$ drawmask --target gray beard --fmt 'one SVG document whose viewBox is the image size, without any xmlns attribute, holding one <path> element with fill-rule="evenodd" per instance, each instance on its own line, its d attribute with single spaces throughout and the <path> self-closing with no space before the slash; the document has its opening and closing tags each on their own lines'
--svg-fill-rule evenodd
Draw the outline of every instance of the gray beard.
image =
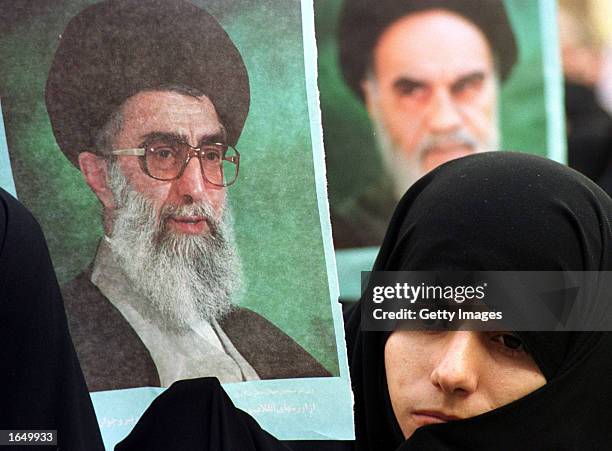
<svg viewBox="0 0 612 451">
<path fill-rule="evenodd" d="M 241 289 L 242 275 L 240 261 L 235 248 L 233 231 L 229 211 L 224 211 L 220 220 L 216 220 L 214 212 L 209 205 L 203 203 L 178 206 L 167 205 L 157 214 L 155 206 L 143 195 L 133 189 L 116 164 L 111 164 L 109 171 L 109 183 L 116 202 L 110 248 L 118 263 L 135 290 L 141 296 L 136 299 L 140 305 L 133 305 L 146 319 L 159 323 L 163 328 L 179 332 L 187 330 L 193 322 L 218 320 L 234 309 L 231 300 Z M 176 233 L 166 227 L 168 216 L 177 215 L 201 215 L 208 219 L 209 233 L 195 236 Z"/>
<path fill-rule="evenodd" d="M 481 143 L 465 130 L 458 131 L 440 135 L 427 135 L 418 144 L 410 155 L 406 155 L 399 145 L 394 141 L 381 121 L 373 118 L 373 123 L 385 173 L 390 177 L 394 195 L 398 201 L 413 184 L 427 173 L 422 164 L 423 159 L 428 152 L 438 146 L 451 142 L 460 143 L 471 149 L 475 153 L 498 150 L 499 140 L 496 132 L 489 142 Z"/>
</svg>

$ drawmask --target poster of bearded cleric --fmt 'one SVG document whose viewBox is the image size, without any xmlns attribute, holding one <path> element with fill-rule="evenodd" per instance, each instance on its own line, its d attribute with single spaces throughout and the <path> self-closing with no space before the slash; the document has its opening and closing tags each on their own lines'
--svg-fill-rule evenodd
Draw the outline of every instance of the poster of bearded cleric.
<svg viewBox="0 0 612 451">
<path fill-rule="evenodd" d="M 2 26 L 0 30 L 0 90 L 4 128 L 3 133 L 4 183 L 34 214 L 44 229 L 60 284 L 72 336 L 108 447 L 128 432 L 154 397 L 176 380 L 213 376 L 221 381 L 237 406 L 251 413 L 270 432 L 283 439 L 351 438 L 352 408 L 328 212 L 316 77 L 316 58 L 312 4 L 282 0 L 104 0 L 2 1 Z"/>
<path fill-rule="evenodd" d="M 565 163 L 562 84 L 554 0 L 409 0 L 315 0 L 315 15 L 319 56 L 319 81 L 332 221 L 342 296 L 346 299 L 359 297 L 359 271 L 370 269 L 398 199 L 415 181 L 444 162 L 476 152 L 514 150 L 536 153 Z"/>
</svg>

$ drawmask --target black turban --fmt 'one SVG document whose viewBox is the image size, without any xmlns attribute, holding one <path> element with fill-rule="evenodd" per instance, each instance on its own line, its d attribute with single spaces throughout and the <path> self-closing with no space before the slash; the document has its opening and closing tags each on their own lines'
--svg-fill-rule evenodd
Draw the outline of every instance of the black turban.
<svg viewBox="0 0 612 451">
<path fill-rule="evenodd" d="M 505 152 L 492 152 L 473 155 L 445 163 L 416 182 L 398 204 L 374 266 L 373 271 L 446 271 L 469 270 L 514 271 L 612 271 L 612 199 L 594 183 L 581 174 L 558 163 L 533 155 Z M 461 420 L 421 427 L 405 441 L 393 412 L 388 393 L 384 360 L 384 348 L 389 332 L 366 332 L 360 330 L 361 310 L 358 303 L 347 315 L 346 332 L 350 371 L 355 399 L 356 451 L 477 450 L 583 450 L 608 449 L 612 439 L 612 387 L 601 378 L 612 373 L 612 332 L 517 332 L 546 379 L 544 386 L 524 397 L 481 415 Z"/>
<path fill-rule="evenodd" d="M 459 14 L 477 26 L 483 33 L 488 41 L 497 62 L 501 80 L 505 81 L 517 60 L 517 47 L 514 35 L 502 0 L 346 0 L 341 13 L 339 39 L 340 53 L 339 58 L 343 76 L 351 89 L 363 100 L 363 95 L 360 84 L 365 77 L 367 71 L 371 64 L 372 54 L 379 38 L 386 28 L 399 19 L 407 15 L 433 9 L 443 9 Z"/>
<path fill-rule="evenodd" d="M 250 99 L 248 76 L 242 57 L 228 35 L 210 14 L 186 1 L 178 0 L 109 0 L 89 6 L 70 21 L 61 37 L 49 74 L 46 86 L 46 104 L 57 143 L 70 161 L 78 166 L 77 156 L 81 151 L 94 149 L 96 135 L 123 102 L 140 91 L 171 85 L 182 85 L 201 91 L 211 100 L 227 132 L 228 144 L 235 145 L 240 135 L 248 112 Z"/>
</svg>

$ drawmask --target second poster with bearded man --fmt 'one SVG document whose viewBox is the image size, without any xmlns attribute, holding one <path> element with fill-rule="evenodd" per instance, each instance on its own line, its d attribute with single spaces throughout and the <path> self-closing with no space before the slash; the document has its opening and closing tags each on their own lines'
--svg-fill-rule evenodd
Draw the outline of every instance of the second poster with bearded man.
<svg viewBox="0 0 612 451">
<path fill-rule="evenodd" d="M 502 150 L 515 150 L 539 154 L 562 162 L 566 162 L 561 73 L 557 35 L 555 1 L 489 0 L 433 0 L 411 1 L 383 0 L 315 1 L 319 54 L 319 73 L 332 221 L 342 296 L 346 299 L 357 299 L 360 293 L 359 271 L 367 271 L 371 267 L 396 204 L 409 187 L 421 177 L 447 161 L 475 153 Z"/>
</svg>

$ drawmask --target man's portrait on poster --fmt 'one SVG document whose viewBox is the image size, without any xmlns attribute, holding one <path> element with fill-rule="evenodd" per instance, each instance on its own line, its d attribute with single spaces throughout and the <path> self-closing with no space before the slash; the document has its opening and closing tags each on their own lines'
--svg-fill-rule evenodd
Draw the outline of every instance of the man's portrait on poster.
<svg viewBox="0 0 612 451">
<path fill-rule="evenodd" d="M 350 198 L 332 211 L 335 245 L 344 248 L 380 245 L 388 222 L 396 203 L 410 186 L 425 174 L 446 161 L 480 152 L 499 150 L 500 140 L 499 107 L 498 103 L 500 84 L 507 80 L 517 59 L 517 45 L 503 2 L 474 0 L 461 1 L 431 0 L 398 2 L 394 1 L 349 0 L 344 3 L 339 24 L 339 61 L 343 77 L 348 86 L 363 103 L 370 119 L 383 171 L 380 180 Z"/>
<path fill-rule="evenodd" d="M 329 372 L 294 340 L 262 316 L 232 302 L 243 291 L 241 262 L 235 242 L 232 215 L 228 200 L 232 186 L 240 182 L 240 166 L 249 153 L 238 149 L 238 140 L 248 114 L 250 102 L 249 77 L 240 52 L 215 18 L 203 9 L 183 0 L 107 0 L 85 8 L 68 23 L 55 52 L 45 88 L 46 106 L 57 143 L 69 161 L 81 171 L 84 179 L 101 204 L 104 233 L 92 265 L 62 288 L 73 339 L 90 391 L 146 386 L 166 386 L 179 379 L 214 375 L 224 382 L 265 379 L 328 376 Z"/>
</svg>

